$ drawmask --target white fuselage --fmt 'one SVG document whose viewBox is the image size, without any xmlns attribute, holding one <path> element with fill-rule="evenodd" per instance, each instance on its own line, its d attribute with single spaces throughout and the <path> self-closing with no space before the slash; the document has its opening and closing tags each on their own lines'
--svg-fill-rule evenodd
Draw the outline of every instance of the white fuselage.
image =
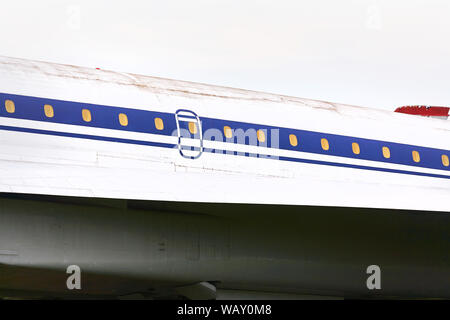
<svg viewBox="0 0 450 320">
<path fill-rule="evenodd" d="M 450 179 L 450 122 L 378 110 L 179 81 L 9 58 L 0 58 L 0 192 L 106 198 L 199 202 L 271 204 L 381 208 L 450 212 Z"/>
</svg>

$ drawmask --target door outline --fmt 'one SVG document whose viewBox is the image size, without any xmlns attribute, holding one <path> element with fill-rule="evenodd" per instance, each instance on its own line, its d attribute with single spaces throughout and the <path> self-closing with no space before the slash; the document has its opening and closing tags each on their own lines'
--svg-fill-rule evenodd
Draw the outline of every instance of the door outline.
<svg viewBox="0 0 450 320">
<path fill-rule="evenodd" d="M 181 156 L 188 159 L 198 159 L 202 154 L 204 150 L 203 143 L 202 125 L 199 116 L 195 112 L 185 109 L 178 109 L 175 113 L 175 117 L 176 121 L 178 138 L 178 149 Z M 194 156 L 190 156 L 183 153 L 183 148 L 181 142 L 182 135 L 181 137 L 180 121 L 188 122 L 192 122 L 194 119 L 198 129 L 199 135 L 199 141 L 200 145 L 198 154 Z M 195 140 L 197 138 L 192 138 Z M 196 148 L 198 147 L 193 147 Z"/>
</svg>

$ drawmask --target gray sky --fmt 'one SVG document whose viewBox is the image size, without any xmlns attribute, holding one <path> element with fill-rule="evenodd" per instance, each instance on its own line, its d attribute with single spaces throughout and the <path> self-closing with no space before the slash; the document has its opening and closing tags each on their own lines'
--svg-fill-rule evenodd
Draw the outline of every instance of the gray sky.
<svg viewBox="0 0 450 320">
<path fill-rule="evenodd" d="M 323 0 L 295 1 L 280 0 L 266 1 L 209 0 L 121 1 L 47 0 L 33 1 L 3 1 L 0 13 L 0 55 L 63 63 L 235 87 L 393 110 L 397 106 L 408 104 L 450 105 L 450 0 Z"/>
</svg>

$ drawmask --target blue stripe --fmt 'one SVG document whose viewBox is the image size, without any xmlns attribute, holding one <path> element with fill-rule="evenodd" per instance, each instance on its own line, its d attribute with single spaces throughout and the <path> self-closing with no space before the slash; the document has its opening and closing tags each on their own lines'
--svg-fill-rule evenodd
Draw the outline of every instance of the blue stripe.
<svg viewBox="0 0 450 320">
<path fill-rule="evenodd" d="M 394 173 L 414 175 L 438 178 L 450 179 L 450 176 L 443 175 L 418 172 L 413 171 L 393 169 L 376 167 L 367 166 L 350 164 L 342 163 L 338 163 L 316 160 L 304 159 L 288 157 L 280 157 L 280 160 L 295 162 L 307 163 L 314 164 L 341 167 L 358 169 Z"/>
<path fill-rule="evenodd" d="M 0 125 L 0 130 L 20 132 L 49 135 L 85 139 L 122 143 L 129 144 L 142 145 L 155 147 L 170 148 L 174 148 L 178 146 L 174 144 L 144 141 L 131 139 L 127 139 L 107 137 L 102 136 L 81 134 L 45 130 L 7 126 Z M 404 174 L 438 178 L 450 179 L 450 176 L 402 170 L 375 167 L 349 164 L 307 159 L 288 157 L 282 156 L 276 157 L 265 154 L 260 154 L 257 156 L 270 159 L 278 159 L 284 161 L 305 163 L 319 165 L 323 165 L 348 168 L 368 170 L 384 172 Z M 209 149 L 205 148 L 203 152 L 214 153 L 219 153 L 237 156 L 244 156 L 248 157 L 249 153 L 237 152 L 230 153 L 220 149 Z M 199 147 L 188 147 L 192 150 L 199 150 Z"/>
<path fill-rule="evenodd" d="M 41 98 L 7 94 L 0 94 L 0 98 L 2 102 L 8 99 L 14 101 L 16 107 L 14 113 L 8 113 L 3 106 L 0 109 L 0 116 L 3 117 L 21 119 L 43 121 L 47 122 L 111 129 L 134 132 L 170 135 L 176 127 L 174 114 L 168 113 L 141 110 L 98 105 L 83 103 Z M 45 103 L 53 106 L 54 112 L 54 116 L 51 118 L 45 117 L 44 108 Z M 87 109 L 91 111 L 92 118 L 91 122 L 85 122 L 82 118 L 82 109 Z M 157 130 L 154 125 L 154 119 L 158 117 L 162 119 L 164 123 L 164 130 Z M 128 118 L 128 126 L 121 126 L 118 117 L 120 113 L 126 114 Z"/>
<path fill-rule="evenodd" d="M 209 129 L 215 129 L 223 135 L 223 126 L 228 126 L 233 130 L 241 129 L 245 131 L 250 129 L 255 131 L 261 129 L 266 131 L 266 143 L 256 143 L 260 146 L 274 147 L 270 132 L 275 129 L 279 131 L 279 141 L 280 145 L 275 147 L 283 150 L 298 151 L 316 154 L 329 155 L 355 159 L 367 160 L 441 170 L 449 172 L 450 167 L 444 167 L 441 159 L 442 155 L 450 156 L 450 150 L 432 148 L 347 136 L 289 128 L 285 128 L 212 118 L 201 117 L 202 128 L 204 140 L 217 141 L 217 137 L 209 135 Z M 160 112 L 108 106 L 58 100 L 0 93 L 0 100 L 12 99 L 17 107 L 15 113 L 8 113 L 4 107 L 0 107 L 0 117 L 23 119 L 89 127 L 93 127 L 133 132 L 156 134 L 171 136 L 176 129 L 175 115 L 171 113 Z M 54 109 L 54 117 L 49 118 L 44 115 L 44 104 L 51 104 Z M 239 142 L 233 134 L 233 138 L 222 140 L 227 143 L 249 145 L 253 143 L 249 140 Z M 84 108 L 91 110 L 92 122 L 84 122 L 81 115 Z M 128 126 L 121 126 L 118 119 L 120 113 L 126 114 L 128 118 Z M 161 118 L 164 123 L 164 130 L 156 130 L 154 123 L 155 118 Z M 325 137 L 329 142 L 331 148 L 326 151 L 322 150 L 320 140 Z M 295 134 L 299 142 L 295 147 L 289 144 L 289 134 Z M 383 146 L 389 147 L 391 155 L 389 159 L 384 158 L 381 150 Z M 361 152 L 357 155 L 352 153 L 352 145 L 353 141 L 359 144 Z M 419 151 L 421 160 L 418 164 L 412 160 L 412 151 Z M 180 121 L 179 126 L 189 134 L 187 121 Z M 197 138 L 200 133 L 196 133 L 192 138 Z"/>
<path fill-rule="evenodd" d="M 145 141 L 130 139 L 117 138 L 101 136 L 93 135 L 80 134 L 64 132 L 52 131 L 47 130 L 26 128 L 7 126 L 0 125 L 0 130 L 12 131 L 39 134 L 58 136 L 65 137 L 85 139 L 104 141 L 112 142 L 116 142 L 128 144 L 143 145 L 148 146 L 168 148 L 173 148 L 177 146 L 176 144 L 170 144 L 166 143 Z"/>
<path fill-rule="evenodd" d="M 444 154 L 450 156 L 450 152 L 446 150 L 403 144 L 399 143 L 376 140 L 354 137 L 296 129 L 282 128 L 267 126 L 258 126 L 251 124 L 224 120 L 205 118 L 201 118 L 204 131 L 213 128 L 222 128 L 227 125 L 232 129 L 241 129 L 245 131 L 251 129 L 261 129 L 266 130 L 266 143 L 258 145 L 271 147 L 272 142 L 270 133 L 272 129 L 279 129 L 279 149 L 285 150 L 306 152 L 316 154 L 336 156 L 355 159 L 369 160 L 378 162 L 398 164 L 418 167 L 450 171 L 450 167 L 444 167 L 441 161 L 441 156 Z M 326 138 L 329 143 L 330 149 L 326 151 L 321 148 L 321 138 Z M 389 159 L 384 158 L 382 152 L 382 146 L 389 147 L 391 155 Z M 298 142 L 298 146 L 292 146 L 289 141 L 289 134 L 296 135 Z M 358 143 L 360 147 L 360 154 L 357 155 L 352 152 L 352 142 Z M 412 156 L 412 151 L 419 151 L 421 159 L 419 163 L 414 162 Z M 208 141 L 207 136 L 203 136 Z"/>
</svg>

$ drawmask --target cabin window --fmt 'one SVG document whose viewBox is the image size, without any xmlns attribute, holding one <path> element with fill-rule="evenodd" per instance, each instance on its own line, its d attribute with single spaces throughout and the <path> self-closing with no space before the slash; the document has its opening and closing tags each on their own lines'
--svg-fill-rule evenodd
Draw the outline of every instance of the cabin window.
<svg viewBox="0 0 450 320">
<path fill-rule="evenodd" d="M 420 155 L 418 151 L 412 151 L 412 153 L 413 161 L 417 163 L 420 162 Z"/>
<path fill-rule="evenodd" d="M 352 150 L 354 154 L 360 154 L 360 148 L 358 143 L 354 142 L 352 144 Z"/>
<path fill-rule="evenodd" d="M 47 104 L 45 105 L 44 106 L 44 112 L 46 116 L 46 117 L 53 118 L 54 116 L 54 110 L 52 106 Z"/>
<path fill-rule="evenodd" d="M 228 126 L 224 126 L 223 131 L 224 129 L 224 134 L 226 138 L 231 138 L 232 136 L 232 131 L 230 127 Z"/>
<path fill-rule="evenodd" d="M 383 157 L 389 159 L 391 155 L 390 153 L 390 149 L 388 147 L 384 146 L 383 145 L 382 150 Z"/>
<path fill-rule="evenodd" d="M 189 130 L 191 134 L 196 134 L 197 132 L 197 127 L 195 122 L 189 122 Z"/>
<path fill-rule="evenodd" d="M 85 122 L 91 122 L 92 118 L 90 110 L 86 109 L 83 109 L 82 112 L 82 117 Z"/>
<path fill-rule="evenodd" d="M 164 124 L 162 119 L 160 118 L 155 118 L 154 120 L 155 128 L 158 130 L 163 130 L 164 128 Z"/>
<path fill-rule="evenodd" d="M 292 134 L 290 134 L 289 137 L 289 139 L 291 146 L 295 146 L 294 147 L 298 145 L 298 140 L 296 135 Z"/>
<path fill-rule="evenodd" d="M 321 146 L 323 150 L 329 150 L 329 143 L 327 139 L 323 138 L 321 140 Z"/>
<path fill-rule="evenodd" d="M 442 164 L 447 167 L 448 167 L 450 163 L 449 161 L 449 157 L 446 155 L 442 155 Z"/>
<path fill-rule="evenodd" d="M 257 137 L 258 141 L 263 143 L 263 141 L 264 143 L 266 139 L 265 134 L 263 130 L 258 130 L 257 133 Z"/>
<path fill-rule="evenodd" d="M 128 118 L 126 114 L 122 113 L 120 113 L 118 117 L 119 117 L 119 122 L 121 126 L 127 126 L 128 124 Z"/>
<path fill-rule="evenodd" d="M 8 113 L 14 113 L 15 111 L 15 105 L 13 101 L 11 100 L 6 100 L 5 103 L 5 108 Z"/>
</svg>

